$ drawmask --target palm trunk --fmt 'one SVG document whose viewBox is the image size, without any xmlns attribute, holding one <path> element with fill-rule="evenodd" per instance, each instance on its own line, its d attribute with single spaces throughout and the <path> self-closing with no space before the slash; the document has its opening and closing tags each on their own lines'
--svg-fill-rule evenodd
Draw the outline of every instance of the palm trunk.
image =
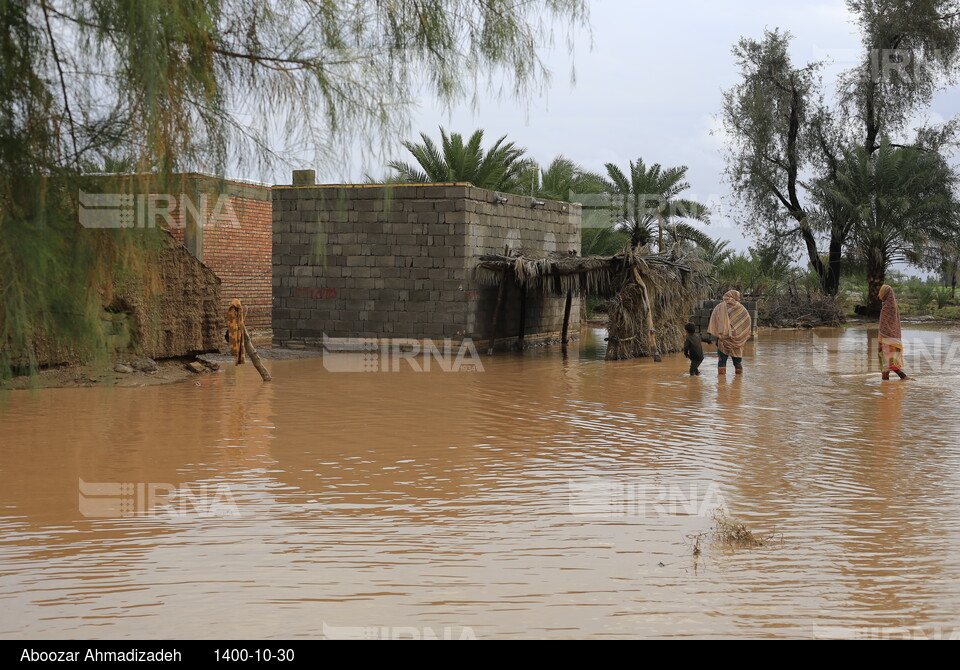
<svg viewBox="0 0 960 670">
<path fill-rule="evenodd" d="M 658 251 L 662 253 L 664 251 L 663 228 L 664 228 L 662 215 L 658 214 Z"/>
<path fill-rule="evenodd" d="M 885 281 L 886 262 L 882 261 L 874 261 L 872 260 L 868 262 L 868 298 L 867 313 L 871 316 L 879 316 L 882 306 L 882 302 L 879 297 L 879 292 Z"/>
<path fill-rule="evenodd" d="M 953 261 L 951 265 L 950 284 L 951 290 L 951 294 L 952 298 L 955 298 L 957 284 L 958 270 L 960 267 L 960 257 L 956 257 Z"/>
</svg>

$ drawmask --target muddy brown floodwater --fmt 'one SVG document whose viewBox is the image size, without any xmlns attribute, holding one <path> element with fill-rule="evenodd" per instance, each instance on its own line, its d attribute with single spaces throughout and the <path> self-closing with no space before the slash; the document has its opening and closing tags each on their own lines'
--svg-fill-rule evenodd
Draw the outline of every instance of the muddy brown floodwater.
<svg viewBox="0 0 960 670">
<path fill-rule="evenodd" d="M 603 363 L 603 331 L 589 331 L 565 361 L 557 348 L 480 359 L 480 370 L 414 372 L 406 359 L 394 373 L 383 359 L 364 366 L 385 371 L 336 372 L 351 366 L 329 358 L 271 362 L 275 382 L 264 385 L 251 365 L 201 377 L 198 383 L 140 388 L 55 389 L 7 394 L 0 416 L 0 636 L 33 638 L 490 637 L 748 636 L 753 637 L 960 637 L 960 339 L 942 332 L 906 330 L 911 382 L 881 382 L 865 330 L 766 333 L 746 353 L 747 375 L 719 379 L 709 356 L 698 379 L 687 378 L 684 358 Z M 717 505 L 770 543 L 737 548 L 706 540 L 694 557 L 691 537 L 710 530 Z"/>
</svg>

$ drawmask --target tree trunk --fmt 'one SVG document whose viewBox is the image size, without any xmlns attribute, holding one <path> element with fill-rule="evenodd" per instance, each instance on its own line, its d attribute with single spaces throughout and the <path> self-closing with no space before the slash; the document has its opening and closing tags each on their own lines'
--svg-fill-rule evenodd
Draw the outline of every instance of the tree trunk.
<svg viewBox="0 0 960 670">
<path fill-rule="evenodd" d="M 829 294 L 828 287 L 828 268 L 824 264 L 820 256 L 815 237 L 807 222 L 806 214 L 801 212 L 802 218 L 800 221 L 800 233 L 807 250 L 809 260 L 820 280 L 821 287 L 825 293 Z"/>
<path fill-rule="evenodd" d="M 886 262 L 869 261 L 867 278 L 868 282 L 868 297 L 867 314 L 871 316 L 879 316 L 882 306 L 882 302 L 879 297 L 879 292 L 885 281 Z"/>
<path fill-rule="evenodd" d="M 958 270 L 960 267 L 960 257 L 956 257 L 953 261 L 951 265 L 950 286 L 952 290 L 951 296 L 955 298 L 957 284 Z"/>
<path fill-rule="evenodd" d="M 662 215 L 658 213 L 658 252 L 661 253 L 664 251 L 663 227 L 663 220 Z"/>
<path fill-rule="evenodd" d="M 832 235 L 830 243 L 825 277 L 823 277 L 821 283 L 824 291 L 827 295 L 834 296 L 838 295 L 842 268 L 842 253 L 843 241 L 836 235 Z"/>
</svg>

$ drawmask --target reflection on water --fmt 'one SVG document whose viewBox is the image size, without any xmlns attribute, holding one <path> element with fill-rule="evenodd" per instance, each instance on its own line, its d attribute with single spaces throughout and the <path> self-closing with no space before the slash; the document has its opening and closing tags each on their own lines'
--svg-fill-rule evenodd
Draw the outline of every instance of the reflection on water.
<svg viewBox="0 0 960 670">
<path fill-rule="evenodd" d="M 330 373 L 319 359 L 273 362 L 274 384 L 262 384 L 252 365 L 201 378 L 201 384 L 115 389 L 59 389 L 11 395 L 0 417 L 0 601 L 0 635 L 11 637 L 315 637 L 338 630 L 418 629 L 426 635 L 523 636 L 794 636 L 912 630 L 931 635 L 960 631 L 960 360 L 951 336 L 915 331 L 908 336 L 938 344 L 906 359 L 914 381 L 881 383 L 866 330 L 768 333 L 747 351 L 745 376 L 717 379 L 709 357 L 700 378 L 688 378 L 684 358 L 603 363 L 603 331 L 587 331 L 565 360 L 557 348 L 483 358 L 483 372 Z M 781 533 L 782 544 L 738 551 L 709 545 L 695 565 L 689 537 L 711 527 L 710 510 L 720 503 L 758 534 Z"/>
</svg>

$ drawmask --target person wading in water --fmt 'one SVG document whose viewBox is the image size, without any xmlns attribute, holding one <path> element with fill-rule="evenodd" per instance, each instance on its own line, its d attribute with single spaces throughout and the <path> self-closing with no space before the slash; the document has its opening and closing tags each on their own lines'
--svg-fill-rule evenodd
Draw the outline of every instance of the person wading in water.
<svg viewBox="0 0 960 670">
<path fill-rule="evenodd" d="M 882 285 L 878 295 L 882 302 L 882 307 L 879 320 L 879 337 L 878 350 L 883 380 L 890 380 L 890 372 L 894 372 L 902 379 L 907 379 L 907 375 L 903 370 L 904 362 L 900 315 L 897 301 L 893 289 L 888 285 Z"/>
<path fill-rule="evenodd" d="M 722 302 L 715 307 L 712 313 L 708 329 L 709 333 L 715 337 L 718 350 L 718 374 L 722 375 L 726 373 L 727 358 L 732 358 L 736 374 L 743 374 L 742 360 L 744 346 L 751 336 L 752 332 L 752 322 L 749 312 L 740 302 L 740 293 L 734 289 L 724 294 Z"/>
</svg>

